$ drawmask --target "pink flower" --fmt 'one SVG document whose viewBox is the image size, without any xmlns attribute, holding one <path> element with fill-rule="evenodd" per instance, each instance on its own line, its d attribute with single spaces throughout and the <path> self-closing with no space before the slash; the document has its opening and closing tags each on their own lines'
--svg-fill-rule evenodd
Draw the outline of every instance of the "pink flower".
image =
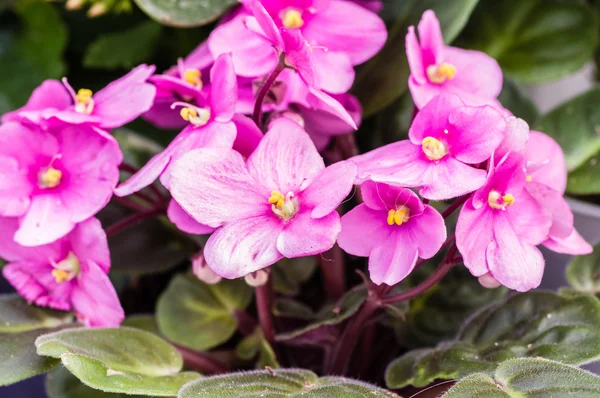
<svg viewBox="0 0 600 398">
<path fill-rule="evenodd" d="M 54 126 L 66 124 L 78 124 L 89 123 L 107 129 L 119 127 L 133 120 L 151 108 L 156 91 L 155 87 L 147 81 L 154 71 L 154 66 L 140 65 L 125 76 L 111 83 L 103 89 L 94 94 L 88 89 L 81 89 L 76 93 L 65 78 L 62 84 L 53 80 L 48 80 L 35 90 L 25 106 L 13 112 L 7 114 L 2 118 L 2 122 L 15 121 L 27 122 L 45 126 Z"/>
<path fill-rule="evenodd" d="M 384 7 L 382 1 L 380 0 L 353 0 L 353 2 L 358 4 L 376 13 L 378 13 L 382 11 Z"/>
<path fill-rule="evenodd" d="M 179 111 L 173 109 L 171 105 L 175 102 L 182 101 L 189 102 L 201 107 L 206 103 L 206 98 L 209 92 L 209 71 L 214 59 L 208 50 L 208 46 L 205 41 L 184 60 L 179 60 L 177 66 L 171 68 L 162 75 L 154 75 L 148 80 L 156 86 L 157 92 L 152 108 L 142 116 L 147 120 L 160 128 L 172 129 L 185 127 L 187 122 L 181 118 Z"/>
<path fill-rule="evenodd" d="M 87 125 L 63 127 L 46 132 L 34 125 L 26 126 L 13 122 L 9 122 L 0 126 L 0 199 L 3 203 L 0 207 L 0 216 L 9 217 L 18 217 L 20 226 L 14 236 L 15 241 L 24 246 L 34 246 L 50 243 L 70 232 L 79 223 L 94 215 L 107 204 L 118 181 L 119 173 L 118 166 L 123 158 L 116 141 L 104 131 Z"/>
<path fill-rule="evenodd" d="M 50 244 L 32 248 L 21 246 L 11 239 L 19 227 L 17 218 L 0 218 L 0 256 L 9 262 L 3 269 L 3 275 L 28 302 L 41 306 L 67 311 L 74 309 L 79 321 L 90 327 L 117 327 L 125 317 L 114 288 L 107 275 L 110 268 L 110 259 L 106 236 L 98 220 L 91 218 L 79 224 L 66 236 Z"/>
<path fill-rule="evenodd" d="M 500 113 L 490 106 L 475 107 L 465 106 L 461 99 L 453 95 L 440 95 L 427 104 L 417 115 L 409 131 L 409 139 L 394 143 L 353 158 L 358 167 L 358 182 L 369 179 L 390 184 L 411 187 L 421 187 L 420 194 L 427 199 L 436 200 L 448 199 L 472 192 L 485 184 L 488 172 L 475 166 L 488 160 L 503 139 L 506 123 L 504 118 Z"/>
<path fill-rule="evenodd" d="M 429 10 L 424 13 L 418 27 L 419 41 L 411 25 L 406 38 L 406 49 L 411 72 L 408 83 L 414 102 L 419 109 L 423 107 L 435 96 L 442 93 L 452 93 L 458 95 L 468 105 L 481 105 L 488 104 L 503 109 L 496 99 L 502 88 L 503 77 L 501 69 L 494 59 L 479 51 L 461 49 L 445 45 L 439 23 L 433 11 Z"/>
<path fill-rule="evenodd" d="M 563 197 L 566 188 L 567 170 L 563 152 L 559 145 L 550 137 L 540 132 L 531 131 L 525 152 L 527 160 L 526 170 L 527 190 L 538 200 L 539 204 L 552 214 L 553 219 L 548 238 L 543 245 L 556 252 L 577 255 L 587 254 L 593 251 L 592 246 L 583 239 L 573 227 L 573 214 L 568 204 Z"/>
<path fill-rule="evenodd" d="M 305 131 L 296 123 L 284 117 L 274 121 L 255 151 L 245 162 L 239 152 L 223 148 L 201 148 L 188 153 L 175 163 L 171 178 L 171 192 L 179 204 L 198 222 L 216 228 L 206 245 L 204 255 L 209 266 L 219 275 L 225 278 L 237 278 L 269 266 L 284 257 L 291 258 L 313 255 L 324 252 L 333 246 L 340 231 L 340 218 L 335 209 L 351 190 L 356 171 L 355 165 L 351 162 L 341 162 L 327 168 Z"/>
<path fill-rule="evenodd" d="M 430 205 L 424 205 L 411 190 L 368 181 L 360 186 L 364 202 L 342 217 L 342 230 L 338 238 L 338 243 L 343 250 L 350 254 L 369 258 L 369 270 L 371 280 L 378 285 L 384 283 L 390 286 L 394 285 L 408 276 L 414 268 L 418 258 L 430 259 L 438 252 L 446 238 L 446 230 L 443 217 Z"/>
<path fill-rule="evenodd" d="M 527 187 L 524 157 L 518 153 L 514 153 L 502 159 L 496 167 L 491 167 L 490 175 L 486 185 L 474 193 L 473 197 L 466 202 L 460 213 L 456 229 L 456 244 L 463 257 L 464 263 L 473 275 L 479 277 L 487 274 L 509 288 L 520 291 L 525 291 L 535 288 L 540 284 L 544 269 L 544 258 L 536 246 L 546 240 L 552 223 L 552 217 L 544 207 L 532 196 Z"/>
</svg>

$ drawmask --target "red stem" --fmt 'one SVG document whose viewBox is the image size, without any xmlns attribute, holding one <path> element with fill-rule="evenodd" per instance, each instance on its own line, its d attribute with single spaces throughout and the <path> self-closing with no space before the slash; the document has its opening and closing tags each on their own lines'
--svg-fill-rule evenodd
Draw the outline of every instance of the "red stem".
<svg viewBox="0 0 600 398">
<path fill-rule="evenodd" d="M 319 255 L 318 258 L 320 264 L 323 277 L 323 281 L 328 298 L 332 300 L 336 300 L 342 297 L 346 289 L 345 267 L 343 253 L 338 245 L 336 244 L 328 251 Z"/>
<path fill-rule="evenodd" d="M 272 285 L 272 279 L 270 275 L 268 281 L 263 285 L 255 288 L 256 304 L 258 316 L 261 328 L 267 341 L 275 351 L 275 331 L 271 311 Z"/>
<path fill-rule="evenodd" d="M 139 213 L 142 213 L 148 211 L 148 208 L 133 201 L 129 199 L 120 197 L 116 196 L 112 196 L 112 200 L 122 205 L 123 206 L 135 211 Z M 152 205 L 155 202 L 151 202 Z"/>
<path fill-rule="evenodd" d="M 203 353 L 191 350 L 181 346 L 173 344 L 181 354 L 185 364 L 190 368 L 199 371 L 206 375 L 224 374 L 230 370 L 225 365 Z"/>
<path fill-rule="evenodd" d="M 112 225 L 106 229 L 106 234 L 108 237 L 112 236 L 136 223 L 141 221 L 147 218 L 163 213 L 167 210 L 163 208 L 154 208 L 137 213 L 123 219 Z"/>
<path fill-rule="evenodd" d="M 279 62 L 277 66 L 269 76 L 261 88 L 257 95 L 254 110 L 253 116 L 253 120 L 260 129 L 262 125 L 262 109 L 264 100 L 271 89 L 276 80 L 279 75 L 285 68 L 285 53 L 282 52 L 279 57 Z"/>
<path fill-rule="evenodd" d="M 470 195 L 465 195 L 463 196 L 458 198 L 452 203 L 449 206 L 442 214 L 442 217 L 445 219 L 451 215 L 470 198 Z"/>
</svg>

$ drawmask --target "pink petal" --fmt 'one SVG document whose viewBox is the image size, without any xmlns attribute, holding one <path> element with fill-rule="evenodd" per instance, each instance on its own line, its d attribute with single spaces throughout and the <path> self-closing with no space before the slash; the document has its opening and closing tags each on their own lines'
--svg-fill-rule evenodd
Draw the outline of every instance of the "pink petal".
<svg viewBox="0 0 600 398">
<path fill-rule="evenodd" d="M 460 162 L 450 157 L 437 163 L 432 161 L 427 171 L 423 176 L 422 180 L 423 186 L 419 192 L 422 197 L 432 200 L 445 200 L 460 196 L 474 191 L 482 187 L 487 182 L 487 172 L 481 169 L 477 169 Z"/>
<path fill-rule="evenodd" d="M 24 246 L 37 246 L 51 243 L 69 233 L 75 227 L 75 223 L 70 218 L 70 212 L 58 194 L 43 194 L 34 196 L 32 199 L 31 205 L 27 213 L 22 217 L 20 227 L 14 237 L 16 242 Z"/>
<path fill-rule="evenodd" d="M 41 85 L 34 90 L 26 105 L 12 112 L 5 113 L 1 119 L 4 124 L 10 121 L 20 121 L 20 112 L 35 111 L 40 111 L 49 108 L 57 109 L 58 110 L 67 108 L 71 105 L 73 100 L 62 83 L 56 80 L 45 80 Z"/>
<path fill-rule="evenodd" d="M 315 109 L 323 111 L 338 117 L 355 130 L 357 129 L 355 121 L 345 108 L 335 99 L 324 92 L 313 87 L 309 87 L 309 95 L 307 99 L 308 104 Z"/>
<path fill-rule="evenodd" d="M 194 150 L 185 154 L 173 165 L 171 173 L 171 192 L 174 198 L 186 212 L 199 222 L 214 227 L 219 227 L 225 223 L 270 213 L 271 209 L 268 200 L 272 188 L 265 188 L 258 183 L 248 171 L 241 155 L 237 152 L 230 149 L 203 149 Z"/>
<path fill-rule="evenodd" d="M 439 212 L 429 205 L 425 205 L 422 214 L 410 214 L 410 218 L 404 226 L 410 231 L 410 235 L 418 250 L 418 257 L 426 259 L 431 258 L 439 251 L 447 236 L 444 220 Z"/>
<path fill-rule="evenodd" d="M 235 111 L 235 106 L 237 99 L 237 80 L 232 59 L 231 54 L 223 54 L 217 58 L 211 72 L 211 93 L 210 95 L 212 118 L 213 116 L 215 121 L 223 123 L 231 121 Z"/>
<path fill-rule="evenodd" d="M 251 1 L 245 3 L 245 6 L 251 11 L 259 26 L 262 32 L 266 37 L 274 46 L 278 46 L 281 50 L 284 47 L 282 38 L 279 29 L 265 8 L 260 1 Z"/>
<path fill-rule="evenodd" d="M 21 167 L 31 167 L 37 165 L 39 158 L 51 158 L 59 152 L 59 145 L 54 135 L 48 133 L 35 126 L 27 126 L 14 122 L 10 122 L 0 125 L 0 156 L 11 158 L 15 159 Z"/>
<path fill-rule="evenodd" d="M 283 231 L 279 236 L 277 240 L 277 250 L 284 256 L 288 258 L 294 258 L 315 255 L 325 252 L 333 247 L 341 230 L 341 224 L 339 214 L 334 211 L 321 218 L 317 219 L 313 217 L 306 211 L 301 211 L 286 223 Z"/>
<path fill-rule="evenodd" d="M 73 306 L 79 321 L 83 323 L 88 327 L 118 327 L 123 320 L 125 315 L 116 292 L 111 282 L 105 272 L 96 264 L 92 261 L 88 261 L 82 265 L 81 274 L 77 281 L 77 285 L 73 288 L 72 297 Z"/>
<path fill-rule="evenodd" d="M 10 262 L 30 262 L 47 264 L 49 259 L 56 261 L 60 261 L 65 253 L 63 253 L 64 240 L 59 241 L 48 245 L 38 246 L 33 249 L 20 245 L 14 241 L 14 236 L 19 227 L 19 222 L 18 218 L 0 217 L 0 258 Z"/>
<path fill-rule="evenodd" d="M 232 148 L 237 151 L 245 157 L 249 157 L 251 153 L 255 150 L 263 137 L 263 133 L 256 125 L 252 119 L 240 114 L 235 114 L 232 120 L 236 127 L 237 132 L 235 141 Z"/>
<path fill-rule="evenodd" d="M 424 210 L 424 205 L 413 191 L 407 188 L 397 186 L 393 186 L 373 181 L 365 181 L 361 186 L 361 193 L 365 204 L 370 208 L 376 210 L 384 211 L 386 220 L 387 220 L 387 212 L 391 209 L 395 209 L 401 206 L 408 206 L 412 214 L 421 214 Z"/>
<path fill-rule="evenodd" d="M 344 94 L 350 89 L 354 81 L 355 73 L 353 66 L 347 54 L 341 52 L 327 51 L 315 49 L 312 54 L 312 63 L 316 76 L 317 87 L 330 93 L 337 94 Z"/>
<path fill-rule="evenodd" d="M 503 78 L 502 71 L 496 60 L 484 53 L 479 51 L 461 49 L 454 47 L 445 47 L 443 61 L 452 64 L 456 69 L 456 74 L 454 78 L 442 84 L 453 92 L 462 91 L 478 97 L 493 99 L 498 96 L 502 88 Z"/>
<path fill-rule="evenodd" d="M 522 241 L 534 245 L 542 243 L 548 236 L 552 222 L 552 216 L 551 211 L 556 210 L 568 212 L 563 216 L 567 218 L 566 222 L 569 223 L 570 217 L 570 226 L 556 224 L 556 232 L 562 231 L 561 235 L 565 236 L 564 231 L 572 229 L 572 215 L 567 203 L 559 200 L 555 194 L 544 191 L 546 195 L 552 195 L 552 199 L 548 198 L 549 202 L 546 209 L 529 193 L 527 189 L 523 189 L 520 193 L 514 193 L 515 200 L 514 204 L 506 209 L 506 219 L 510 221 L 512 228 Z"/>
<path fill-rule="evenodd" d="M 203 235 L 212 233 L 216 229 L 199 223 L 195 220 L 188 214 L 185 211 L 176 201 L 172 199 L 169 204 L 167 212 L 167 215 L 170 221 L 177 226 L 177 228 L 184 232 L 191 234 L 198 235 Z"/>
<path fill-rule="evenodd" d="M 261 182 L 269 191 L 278 190 L 285 195 L 291 191 L 296 193 L 302 189 L 305 183 L 309 181 L 325 168 L 323 160 L 308 135 L 299 124 L 286 118 L 280 118 L 273 121 L 269 126 L 269 130 L 259 144 L 256 150 L 248 159 L 247 163 L 249 172 L 256 180 Z"/>
<path fill-rule="evenodd" d="M 525 150 L 526 145 L 530 138 L 530 134 L 529 125 L 523 120 L 510 115 L 506 120 L 507 126 L 502 143 L 500 145 L 495 152 L 495 159 L 501 159 L 510 152 L 514 151 L 521 152 Z"/>
<path fill-rule="evenodd" d="M 316 12 L 311 20 L 302 28 L 303 34 L 311 45 L 318 45 L 327 47 L 329 51 L 343 52 L 349 55 L 353 64 L 358 65 L 373 57 L 383 46 L 387 38 L 387 31 L 383 22 L 376 14 L 348 1 L 332 0 L 328 6 Z"/>
<path fill-rule="evenodd" d="M 492 276 L 505 286 L 515 290 L 523 292 L 538 287 L 541 282 L 544 270 L 544 259 L 540 251 L 535 247 L 523 241 L 522 236 L 516 234 L 512 227 L 508 218 L 499 216 L 494 218 L 494 239 L 489 244 L 486 254 L 487 261 L 489 265 L 489 269 Z"/>
<path fill-rule="evenodd" d="M 387 211 L 375 210 L 364 204 L 361 204 L 342 216 L 341 223 L 342 228 L 337 241 L 340 247 L 346 252 L 353 255 L 365 257 L 369 256 L 374 248 L 379 246 L 387 240 L 392 230 L 387 223 Z"/>
<path fill-rule="evenodd" d="M 567 238 L 559 238 L 549 237 L 549 239 L 542 243 L 545 247 L 555 252 L 573 255 L 583 255 L 593 253 L 593 248 L 574 228 Z"/>
<path fill-rule="evenodd" d="M 317 135 L 325 137 L 329 140 L 330 136 L 349 134 L 353 132 L 353 128 L 336 115 L 320 110 L 315 110 L 298 105 L 298 112 L 303 120 L 306 131 L 310 134 L 314 141 Z M 357 98 L 349 94 L 343 94 L 332 97 L 343 106 L 350 115 L 356 125 L 360 125 L 362 114 L 362 108 Z"/>
<path fill-rule="evenodd" d="M 170 161 L 172 153 L 176 150 L 175 145 L 181 141 L 178 140 L 182 137 L 177 136 L 171 143 L 168 148 L 151 158 L 138 172 L 133 175 L 126 181 L 113 190 L 116 196 L 122 197 L 130 195 L 150 185 L 163 173 Z"/>
<path fill-rule="evenodd" d="M 541 219 L 548 219 L 548 213 L 552 218 L 552 224 L 548 234 L 554 238 L 566 238 L 572 233 L 574 220 L 572 212 L 569 205 L 563 197 L 561 193 L 543 184 L 529 181 L 526 185 L 527 190 L 539 204 L 539 207 L 534 207 L 532 203 L 527 203 L 530 207 L 521 210 L 528 218 L 531 222 L 534 217 L 538 220 L 533 224 L 539 226 Z M 527 221 L 521 221 L 522 217 L 516 217 L 515 221 L 519 221 L 528 228 Z M 537 235 L 543 237 L 541 230 Z M 540 207 L 547 211 L 541 212 Z M 533 241 L 534 245 L 539 242 Z M 530 231 L 526 231 L 523 233 L 530 233 Z M 524 201 L 520 200 L 521 204 Z"/>
<path fill-rule="evenodd" d="M 315 84 L 315 70 L 313 64 L 313 49 L 308 44 L 298 29 L 288 30 L 282 28 L 281 33 L 284 45 L 285 57 L 285 64 L 295 69 L 299 76 L 307 87 L 313 87 Z M 335 61 L 340 62 L 337 58 Z"/>
<path fill-rule="evenodd" d="M 473 208 L 471 201 L 467 201 L 460 211 L 456 227 L 456 244 L 459 251 L 462 254 L 465 265 L 474 276 L 480 276 L 486 274 L 488 271 L 486 256 L 487 247 L 493 239 L 493 225 L 494 219 L 492 209 L 487 206 L 483 206 L 477 209 Z"/>
<path fill-rule="evenodd" d="M 432 10 L 426 10 L 423 14 L 418 26 L 419 40 L 424 59 L 425 65 L 437 64 L 443 61 L 445 47 L 440 25 L 439 21 Z"/>
<path fill-rule="evenodd" d="M 157 96 L 150 110 L 141 116 L 147 121 L 162 129 L 182 129 L 189 123 L 182 119 L 182 118 L 177 110 L 170 109 L 172 104 L 178 100 L 174 97 L 170 96 L 166 97 L 159 97 Z"/>
<path fill-rule="evenodd" d="M 100 222 L 97 218 L 92 217 L 81 223 L 77 224 L 69 236 L 72 252 L 76 255 L 80 262 L 92 261 L 100 267 L 104 273 L 108 273 L 111 262 L 106 233 L 104 231 Z"/>
<path fill-rule="evenodd" d="M 416 36 L 413 26 L 409 26 L 405 41 L 406 52 L 411 73 L 411 79 L 413 79 L 419 84 L 426 84 L 428 81 L 425 75 L 425 67 L 423 63 L 423 56 L 421 48 Z"/>
<path fill-rule="evenodd" d="M 316 218 L 320 218 L 325 216 L 334 211 L 349 194 L 353 186 L 357 171 L 356 165 L 350 161 L 342 161 L 328 167 L 321 171 L 314 179 L 306 189 L 301 192 L 300 197 L 303 206 L 312 207 L 311 217 Z"/>
<path fill-rule="evenodd" d="M 195 86 L 191 84 L 179 77 L 164 74 L 162 75 L 156 75 L 152 76 L 147 80 L 152 83 L 153 83 L 157 90 L 155 101 L 167 95 L 171 97 L 175 94 L 180 98 L 195 98 L 202 94 L 202 90 L 200 90 Z M 178 101 L 176 98 L 170 103 Z"/>
<path fill-rule="evenodd" d="M 402 238 L 404 234 L 394 234 L 387 241 L 373 249 L 369 258 L 369 275 L 371 280 L 378 285 L 385 284 L 389 286 L 393 286 L 408 276 L 414 268 L 418 257 L 418 249 Z"/>
<path fill-rule="evenodd" d="M 186 67 L 193 68 L 200 70 L 204 70 L 208 68 L 213 64 L 214 60 L 210 51 L 207 40 L 196 47 L 184 60 L 184 64 Z"/>
<path fill-rule="evenodd" d="M 277 239 L 283 228 L 283 223 L 278 220 L 274 214 L 252 217 L 232 222 L 216 230 L 209 239 L 204 250 L 205 261 L 215 273 L 224 278 L 235 279 L 272 265 L 283 257 L 277 249 Z"/>
<path fill-rule="evenodd" d="M 527 174 L 532 177 L 533 181 L 547 185 L 560 193 L 564 193 L 566 188 L 567 174 L 567 169 L 564 154 L 560 146 L 550 137 L 545 134 L 535 131 L 531 131 L 529 140 L 526 147 L 527 169 Z"/>
<path fill-rule="evenodd" d="M 34 189 L 33 184 L 29 181 L 27 168 L 21 168 L 16 159 L 7 157 L 0 156 L 0 201 L 2 205 L 0 208 L 0 215 L 11 217 L 23 215 L 29 207 L 30 203 L 30 196 Z"/>
<path fill-rule="evenodd" d="M 445 129 L 449 134 L 458 135 L 462 132 L 450 124 L 449 117 L 452 111 L 456 109 L 464 106 L 464 103 L 458 96 L 450 94 L 444 94 L 434 98 L 424 107 L 416 115 L 409 130 L 409 138 L 413 144 L 421 146 L 423 138 L 431 136 L 437 139 L 445 135 Z"/>
</svg>

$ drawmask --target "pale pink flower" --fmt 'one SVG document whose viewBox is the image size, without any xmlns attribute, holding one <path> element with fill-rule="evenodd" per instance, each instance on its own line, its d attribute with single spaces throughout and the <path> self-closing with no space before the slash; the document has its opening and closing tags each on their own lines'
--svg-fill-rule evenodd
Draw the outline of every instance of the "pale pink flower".
<svg viewBox="0 0 600 398">
<path fill-rule="evenodd" d="M 76 92 L 68 83 L 65 77 L 62 84 L 54 80 L 48 80 L 35 90 L 25 106 L 15 111 L 5 114 L 2 119 L 3 122 L 16 121 L 38 124 L 42 126 L 59 126 L 65 124 L 80 124 L 89 123 L 104 129 L 110 129 L 122 126 L 149 110 L 153 103 L 156 92 L 156 88 L 146 80 L 154 73 L 155 66 L 140 65 L 125 76 L 113 82 L 95 94 L 90 89 L 81 89 Z"/>
<path fill-rule="evenodd" d="M 419 109 L 423 107 L 435 96 L 444 93 L 450 93 L 458 95 L 467 105 L 491 105 L 499 109 L 503 109 L 496 99 L 502 88 L 503 77 L 501 69 L 496 61 L 484 53 L 479 51 L 461 49 L 445 45 L 439 22 L 433 11 L 429 10 L 424 13 L 418 27 L 419 41 L 411 25 L 406 38 L 406 50 L 411 72 L 408 83 L 415 104 Z"/>
<path fill-rule="evenodd" d="M 487 171 L 476 166 L 488 160 L 503 139 L 506 128 L 506 122 L 502 114 L 490 106 L 474 107 L 466 106 L 461 99 L 453 95 L 441 95 L 435 98 L 418 113 L 409 131 L 409 139 L 387 145 L 351 159 L 358 165 L 358 182 L 370 179 L 374 181 L 409 187 L 421 187 L 420 194 L 427 199 L 436 200 L 448 199 L 472 192 L 485 184 L 487 177 Z"/>
<path fill-rule="evenodd" d="M 67 311 L 74 310 L 79 321 L 90 327 L 117 327 L 124 318 L 124 313 L 114 288 L 107 275 L 110 268 L 110 258 L 106 236 L 98 219 L 91 218 L 79 224 L 66 236 L 52 243 L 32 248 L 22 246 L 13 241 L 12 237 L 20 226 L 16 218 L 0 217 L 0 256 L 9 263 L 2 270 L 4 276 L 28 302 L 41 306 Z"/>
<path fill-rule="evenodd" d="M 525 291 L 538 287 L 541 281 L 544 269 L 544 259 L 541 252 L 535 247 L 547 239 L 552 222 L 552 216 L 528 190 L 525 169 L 525 159 L 521 153 L 512 153 L 501 160 L 494 168 L 492 164 L 489 178 L 485 186 L 478 190 L 465 204 L 460 212 L 456 229 L 456 243 L 466 266 L 474 276 L 479 277 L 490 273 L 486 280 L 493 278 L 505 286 L 518 291 Z"/>
<path fill-rule="evenodd" d="M 105 132 L 89 125 L 69 126 L 45 131 L 34 125 L 26 126 L 12 121 L 0 126 L 0 199 L 3 203 L 0 207 L 0 216 L 19 218 L 19 227 L 13 238 L 20 244 L 26 246 L 34 246 L 50 243 L 70 232 L 79 223 L 94 215 L 107 204 L 118 181 L 119 173 L 118 167 L 122 160 L 122 155 L 115 139 Z"/>
<path fill-rule="evenodd" d="M 219 283 L 223 279 L 215 273 L 207 264 L 204 258 L 203 252 L 201 251 L 191 259 L 192 265 L 192 269 L 194 274 L 198 279 L 207 284 L 212 285 Z"/>
<path fill-rule="evenodd" d="M 342 217 L 342 230 L 338 238 L 338 243 L 343 250 L 350 254 L 369 258 L 369 271 L 371 280 L 378 285 L 384 283 L 391 286 L 403 280 L 413 271 L 418 258 L 429 259 L 439 251 L 446 238 L 446 229 L 443 218 L 433 207 L 423 204 L 413 192 L 407 188 L 393 187 L 385 184 L 368 181 L 360 185 L 364 204 L 359 205 Z"/>
<path fill-rule="evenodd" d="M 219 275 L 225 278 L 238 278 L 272 265 L 283 257 L 292 258 L 319 254 L 331 248 L 334 244 L 340 229 L 340 218 L 335 209 L 351 190 L 356 171 L 355 165 L 350 162 L 341 162 L 327 168 L 306 132 L 296 123 L 284 117 L 272 122 L 269 130 L 259 144 L 255 152 L 245 161 L 237 151 L 224 148 L 202 148 L 187 153 L 176 162 L 171 173 L 171 192 L 179 204 L 198 222 L 216 228 L 204 249 L 204 256 L 209 266 Z"/>
</svg>

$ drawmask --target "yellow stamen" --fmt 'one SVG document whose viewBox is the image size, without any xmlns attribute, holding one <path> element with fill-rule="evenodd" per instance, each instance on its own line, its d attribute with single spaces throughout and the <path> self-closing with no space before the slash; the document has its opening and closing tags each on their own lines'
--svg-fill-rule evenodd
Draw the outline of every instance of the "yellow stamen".
<svg viewBox="0 0 600 398">
<path fill-rule="evenodd" d="M 69 278 L 69 274 L 68 272 L 61 269 L 53 269 L 51 273 L 52 275 L 55 279 L 57 283 L 61 283 L 68 279 Z"/>
<path fill-rule="evenodd" d="M 195 86 L 199 89 L 201 89 L 203 85 L 201 78 L 202 75 L 200 70 L 195 69 L 186 69 L 183 77 L 185 81 Z"/>
<path fill-rule="evenodd" d="M 439 84 L 443 83 L 448 80 L 452 80 L 455 76 L 457 71 L 454 65 L 447 63 L 443 63 L 439 65 L 432 65 L 428 66 L 426 71 L 429 79 L 431 83 Z"/>
<path fill-rule="evenodd" d="M 60 184 L 62 177 L 62 172 L 52 167 L 47 168 L 42 170 L 38 175 L 39 185 L 40 188 L 54 188 Z"/>
<path fill-rule="evenodd" d="M 196 110 L 192 108 L 188 107 L 186 108 L 182 108 L 180 112 L 181 117 L 186 121 L 190 121 L 191 118 L 194 118 L 198 116 L 198 114 Z"/>
<path fill-rule="evenodd" d="M 271 204 L 276 205 L 276 207 L 280 209 L 283 207 L 285 200 L 285 195 L 284 195 L 280 192 L 276 190 L 271 192 L 271 197 L 267 201 Z"/>
<path fill-rule="evenodd" d="M 293 217 L 297 213 L 298 209 L 298 201 L 293 192 L 288 192 L 288 194 L 284 196 L 280 191 L 275 190 L 271 192 L 271 195 L 267 202 L 271 204 L 272 211 L 281 218 L 287 221 Z"/>
<path fill-rule="evenodd" d="M 67 281 L 69 281 L 74 278 L 79 274 L 80 270 L 80 264 L 78 259 L 73 252 L 69 252 L 68 256 L 63 260 L 58 263 L 52 265 L 54 268 L 51 272 L 51 274 L 55 279 L 57 283 L 61 283 Z"/>
<path fill-rule="evenodd" d="M 444 143 L 432 137 L 425 137 L 422 142 L 422 149 L 426 156 L 431 160 L 439 160 L 443 158 L 448 152 L 448 148 L 446 147 Z"/>
<path fill-rule="evenodd" d="M 526 181 L 529 182 L 531 182 L 533 180 L 532 175 L 531 177 L 530 175 L 526 177 Z"/>
<path fill-rule="evenodd" d="M 305 23 L 302 17 L 302 13 L 298 10 L 294 8 L 290 8 L 282 12 L 284 13 L 281 15 L 282 24 L 285 28 L 290 29 L 298 29 L 302 27 Z"/>
<path fill-rule="evenodd" d="M 393 209 L 389 210 L 387 218 L 387 222 L 390 226 L 395 224 L 399 226 L 405 223 L 409 220 L 410 209 L 406 206 L 402 206 L 397 209 Z"/>
<path fill-rule="evenodd" d="M 77 93 L 76 98 L 75 111 L 79 113 L 88 114 L 92 114 L 94 107 L 93 92 L 88 89 L 80 89 Z"/>
<path fill-rule="evenodd" d="M 508 194 L 502 195 L 496 190 L 492 190 L 488 195 L 488 205 L 494 209 L 500 209 L 504 210 L 507 206 L 511 206 L 515 203 L 515 199 L 512 194 Z"/>
<path fill-rule="evenodd" d="M 197 127 L 206 125 L 210 118 L 210 111 L 209 109 L 189 107 L 185 107 L 181 109 L 180 114 L 182 118 Z"/>
</svg>

